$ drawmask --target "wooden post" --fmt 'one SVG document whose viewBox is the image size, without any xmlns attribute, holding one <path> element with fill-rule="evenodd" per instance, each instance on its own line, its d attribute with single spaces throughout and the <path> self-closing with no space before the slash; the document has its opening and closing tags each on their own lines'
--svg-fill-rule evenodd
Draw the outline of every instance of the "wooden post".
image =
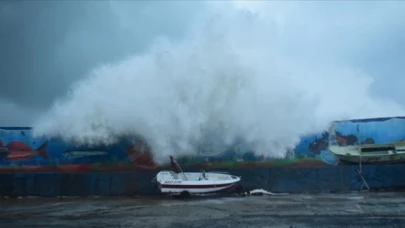
<svg viewBox="0 0 405 228">
<path fill-rule="evenodd" d="M 362 190 L 365 185 L 367 189 L 370 190 L 370 188 L 363 176 L 362 173 L 362 157 L 361 144 L 360 137 L 359 124 L 357 124 L 357 134 L 358 142 L 359 158 L 359 168 L 358 172 L 361 179 L 362 179 L 363 183 L 361 187 Z"/>
<path fill-rule="evenodd" d="M 359 128 L 359 124 L 357 124 L 357 134 L 358 144 L 359 160 L 359 172 L 361 175 L 362 171 L 362 157 L 361 146 L 360 135 Z"/>
</svg>

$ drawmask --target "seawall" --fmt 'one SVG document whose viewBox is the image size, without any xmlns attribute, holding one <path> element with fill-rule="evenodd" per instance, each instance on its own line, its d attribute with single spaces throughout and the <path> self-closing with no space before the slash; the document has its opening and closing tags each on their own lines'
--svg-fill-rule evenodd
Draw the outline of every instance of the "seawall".
<svg viewBox="0 0 405 228">
<path fill-rule="evenodd" d="M 12 128 L 0 128 L 0 196 L 78 196 L 99 195 L 103 196 L 128 195 L 149 195 L 158 193 L 151 181 L 158 171 L 166 168 L 155 165 L 153 154 L 142 141 L 123 141 L 115 145 L 93 147 L 79 146 L 66 143 L 59 139 L 38 138 L 32 137 L 32 128 L 14 127 Z M 210 170 L 226 171 L 242 177 L 242 184 L 247 188 L 261 188 L 274 192 L 337 192 L 354 191 L 364 189 L 363 181 L 358 172 L 360 165 L 342 165 L 328 150 L 330 145 L 344 147 L 361 143 L 374 144 L 394 143 L 399 144 L 404 143 L 405 135 L 405 117 L 389 117 L 385 118 L 339 121 L 332 124 L 330 129 L 316 134 L 303 136 L 300 143 L 287 153 L 286 159 L 275 159 L 258 156 L 241 143 L 230 146 L 230 148 L 215 154 L 206 154 L 199 152 L 194 156 L 185 157 L 177 159 L 185 171 L 189 170 L 198 171 L 202 169 Z M 362 165 L 362 175 L 371 189 L 402 189 L 405 185 L 405 163 L 388 164 Z"/>
<path fill-rule="evenodd" d="M 156 174 L 155 171 L 136 172 L 97 172 L 75 173 L 12 173 L 0 175 L 0 195 L 9 197 L 28 196 L 54 197 L 59 196 L 87 196 L 94 195 L 98 196 L 147 195 L 154 195 L 159 193 L 151 181 Z M 228 171 L 235 175 L 242 176 L 242 183 L 245 188 L 250 189 L 262 188 L 274 192 L 300 193 L 341 192 L 364 190 L 363 182 L 358 173 L 358 166 L 351 166 L 336 167 L 300 168 L 261 168 L 221 170 L 222 171 Z M 390 165 L 369 165 L 363 166 L 363 177 L 372 190 L 396 190 L 405 188 L 405 176 L 404 174 L 405 164 L 394 164 Z"/>
</svg>

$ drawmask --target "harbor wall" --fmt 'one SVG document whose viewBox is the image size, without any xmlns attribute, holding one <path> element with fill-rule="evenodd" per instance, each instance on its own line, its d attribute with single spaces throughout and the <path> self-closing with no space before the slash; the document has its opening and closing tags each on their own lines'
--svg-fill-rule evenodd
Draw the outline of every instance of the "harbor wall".
<svg viewBox="0 0 405 228">
<path fill-rule="evenodd" d="M 159 194 L 157 190 L 150 181 L 157 173 L 152 171 L 139 171 L 121 172 L 98 172 L 76 173 L 61 173 L 55 172 L 51 173 L 4 173 L 0 175 L 0 195 L 9 197 L 28 196 L 55 197 L 60 196 L 123 196 L 152 195 Z M 265 189 L 273 192 L 290 193 L 350 192 L 351 191 L 366 190 L 362 180 L 358 174 L 358 166 L 332 167 L 304 168 L 284 168 L 286 167 L 272 168 L 230 169 L 224 169 L 242 177 L 242 185 L 247 189 Z M 371 190 L 401 190 L 405 189 L 405 185 L 404 164 L 392 164 L 390 165 L 367 165 L 363 167 L 363 176 Z"/>
<path fill-rule="evenodd" d="M 31 128 L 11 127 L 13 128 L 0 128 L 0 196 L 26 196 L 30 195 L 47 196 L 125 195 L 142 194 L 153 194 L 158 193 L 151 181 L 158 171 L 167 167 L 158 167 L 153 160 L 153 154 L 145 148 L 141 141 L 135 142 L 124 140 L 116 145 L 91 147 L 73 145 L 57 139 L 33 138 Z M 405 138 L 405 117 L 391 117 L 385 118 L 340 121 L 332 124 L 331 128 L 319 133 L 302 137 L 300 143 L 287 153 L 287 157 L 283 159 L 275 159 L 256 156 L 253 152 L 239 144 L 234 145 L 220 153 L 207 155 L 203 153 L 198 153 L 194 156 L 179 158 L 179 162 L 185 170 L 197 171 L 201 169 L 227 171 L 242 177 L 242 184 L 248 188 L 261 188 L 275 192 L 319 192 L 332 191 L 336 192 L 358 190 L 362 188 L 363 182 L 358 172 L 359 165 L 341 165 L 335 156 L 328 151 L 328 145 L 333 144 L 340 146 L 356 145 L 360 143 L 376 144 L 389 143 L 402 143 Z M 405 164 L 366 165 L 362 165 L 362 174 L 368 185 L 373 189 L 397 189 L 405 186 Z"/>
</svg>

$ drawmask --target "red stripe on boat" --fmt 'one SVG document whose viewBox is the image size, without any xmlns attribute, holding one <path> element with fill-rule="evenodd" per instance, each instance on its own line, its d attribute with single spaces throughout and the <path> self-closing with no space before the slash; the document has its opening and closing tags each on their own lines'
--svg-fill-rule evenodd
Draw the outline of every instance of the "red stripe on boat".
<svg viewBox="0 0 405 228">
<path fill-rule="evenodd" d="M 234 184 L 236 183 L 229 183 L 225 184 L 221 184 L 213 185 L 215 184 L 205 185 L 180 185 L 162 184 L 161 187 L 164 188 L 190 188 L 194 189 L 203 188 L 213 188 L 229 186 Z"/>
</svg>

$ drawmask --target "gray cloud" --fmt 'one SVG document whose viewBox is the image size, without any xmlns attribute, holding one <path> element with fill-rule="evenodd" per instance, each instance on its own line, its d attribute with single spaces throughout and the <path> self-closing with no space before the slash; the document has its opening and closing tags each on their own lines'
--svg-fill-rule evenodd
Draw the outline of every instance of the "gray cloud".
<svg viewBox="0 0 405 228">
<path fill-rule="evenodd" d="M 0 6 L 0 97 L 4 101 L 2 111 L 12 115 L 17 111 L 9 109 L 8 104 L 12 103 L 30 109 L 46 109 L 56 97 L 63 96 L 74 81 L 84 76 L 94 67 L 102 64 L 120 60 L 136 53 L 141 52 L 148 48 L 152 39 L 159 35 L 168 36 L 174 39 L 179 38 L 190 19 L 198 8 L 198 4 L 192 4 L 185 2 L 158 2 L 134 1 L 130 2 L 106 1 L 1 1 Z M 0 124 L 19 124 L 6 118 L 0 118 Z"/>
</svg>

